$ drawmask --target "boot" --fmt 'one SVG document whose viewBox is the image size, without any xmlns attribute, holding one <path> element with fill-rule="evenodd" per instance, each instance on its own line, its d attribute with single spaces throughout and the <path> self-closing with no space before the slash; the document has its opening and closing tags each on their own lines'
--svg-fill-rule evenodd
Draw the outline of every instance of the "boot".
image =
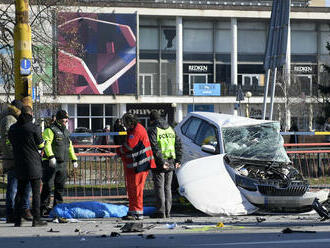
<svg viewBox="0 0 330 248">
<path fill-rule="evenodd" d="M 32 226 L 35 227 L 40 227 L 48 225 L 47 224 L 47 222 L 45 221 L 37 220 L 33 219 Z"/>
<path fill-rule="evenodd" d="M 23 214 L 22 217 L 24 219 L 27 221 L 32 221 L 33 219 L 33 217 L 31 213 L 30 209 L 25 209 Z"/>
<path fill-rule="evenodd" d="M 22 223 L 22 219 L 20 216 L 19 218 L 15 217 L 14 220 L 14 226 L 16 227 L 20 227 Z"/>
<path fill-rule="evenodd" d="M 15 223 L 15 220 L 14 215 L 10 215 L 6 216 L 6 223 Z"/>
<path fill-rule="evenodd" d="M 127 215 L 123 217 L 122 216 L 122 220 L 143 220 L 143 215 L 141 214 L 132 214 L 134 215 L 129 214 Z"/>
</svg>

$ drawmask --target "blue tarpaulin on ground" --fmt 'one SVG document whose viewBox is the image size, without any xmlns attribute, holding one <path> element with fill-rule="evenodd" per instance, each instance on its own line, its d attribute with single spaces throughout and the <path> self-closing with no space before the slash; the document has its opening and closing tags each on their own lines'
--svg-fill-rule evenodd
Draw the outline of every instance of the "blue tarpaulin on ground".
<svg viewBox="0 0 330 248">
<path fill-rule="evenodd" d="M 93 201 L 89 201 L 87 202 L 83 202 L 65 203 L 56 205 L 50 213 L 50 217 L 53 218 L 58 217 L 70 219 L 75 218 L 73 219 L 86 218 L 99 218 L 122 217 L 128 214 L 128 207 L 124 205 L 118 205 L 114 204 L 104 203 Z M 149 215 L 155 211 L 155 207 L 144 207 L 144 215 Z"/>
</svg>

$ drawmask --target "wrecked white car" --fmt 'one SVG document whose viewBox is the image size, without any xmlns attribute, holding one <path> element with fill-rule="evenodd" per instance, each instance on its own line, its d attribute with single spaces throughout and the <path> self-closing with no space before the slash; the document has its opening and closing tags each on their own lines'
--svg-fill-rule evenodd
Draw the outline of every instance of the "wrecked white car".
<svg viewBox="0 0 330 248">
<path fill-rule="evenodd" d="M 321 203 L 328 199 L 329 190 L 322 190 L 312 193 L 309 188 L 309 184 L 293 166 L 283 146 L 283 139 L 280 133 L 280 127 L 278 122 L 265 120 L 259 120 L 223 114 L 204 112 L 194 112 L 188 114 L 184 120 L 176 126 L 176 132 L 181 138 L 183 149 L 183 165 L 176 173 L 178 178 L 180 194 L 184 196 L 198 209 L 210 215 L 239 215 L 252 213 L 259 208 L 278 211 L 295 211 L 310 210 L 314 199 L 318 198 Z"/>
</svg>

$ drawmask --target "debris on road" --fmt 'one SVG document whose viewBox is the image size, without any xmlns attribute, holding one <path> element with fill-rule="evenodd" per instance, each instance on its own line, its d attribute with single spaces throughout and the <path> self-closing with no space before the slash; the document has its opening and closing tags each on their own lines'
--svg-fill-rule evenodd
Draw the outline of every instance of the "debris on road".
<svg viewBox="0 0 330 248">
<path fill-rule="evenodd" d="M 289 228 L 286 228 L 282 230 L 282 233 L 286 234 L 293 233 L 316 233 L 316 231 L 312 231 L 298 230 L 293 230 Z"/>
<path fill-rule="evenodd" d="M 188 219 L 183 223 L 193 223 L 193 220 L 192 219 Z"/>
<path fill-rule="evenodd" d="M 144 231 L 143 227 L 143 223 L 127 223 L 121 228 L 122 232 L 126 233 L 127 232 L 142 232 Z"/>
<path fill-rule="evenodd" d="M 266 219 L 267 218 L 260 217 L 256 217 L 257 222 L 260 223 L 265 221 Z"/>
<path fill-rule="evenodd" d="M 222 222 L 218 222 L 220 223 L 217 223 L 216 227 L 220 228 L 224 227 L 224 224 Z"/>
<path fill-rule="evenodd" d="M 169 229 L 175 229 L 177 226 L 177 224 L 175 223 L 168 224 L 170 223 L 166 224 L 166 227 Z"/>
<path fill-rule="evenodd" d="M 315 198 L 312 204 L 312 208 L 320 215 L 321 219 L 321 221 L 324 221 L 330 218 L 329 214 L 326 208 L 320 203 L 318 198 Z"/>
<path fill-rule="evenodd" d="M 155 239 L 155 235 L 151 234 L 150 234 L 146 236 L 146 239 Z"/>
<path fill-rule="evenodd" d="M 119 233 L 115 232 L 111 232 L 110 237 L 118 237 L 121 235 Z"/>
</svg>

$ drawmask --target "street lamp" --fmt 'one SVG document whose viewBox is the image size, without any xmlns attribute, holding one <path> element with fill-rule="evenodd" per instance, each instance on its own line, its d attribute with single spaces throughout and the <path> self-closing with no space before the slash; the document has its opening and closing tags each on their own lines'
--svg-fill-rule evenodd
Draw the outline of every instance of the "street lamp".
<svg viewBox="0 0 330 248">
<path fill-rule="evenodd" d="M 242 101 L 244 100 L 244 94 L 240 85 L 237 90 L 236 99 L 236 101 L 240 102 L 238 104 L 238 107 L 240 112 L 240 116 L 241 116 L 241 112 L 240 103 Z"/>
<path fill-rule="evenodd" d="M 252 96 L 252 94 L 249 90 L 248 93 L 247 91 L 245 95 L 248 100 L 248 102 L 246 106 L 246 117 L 249 117 L 249 100 Z"/>
</svg>

